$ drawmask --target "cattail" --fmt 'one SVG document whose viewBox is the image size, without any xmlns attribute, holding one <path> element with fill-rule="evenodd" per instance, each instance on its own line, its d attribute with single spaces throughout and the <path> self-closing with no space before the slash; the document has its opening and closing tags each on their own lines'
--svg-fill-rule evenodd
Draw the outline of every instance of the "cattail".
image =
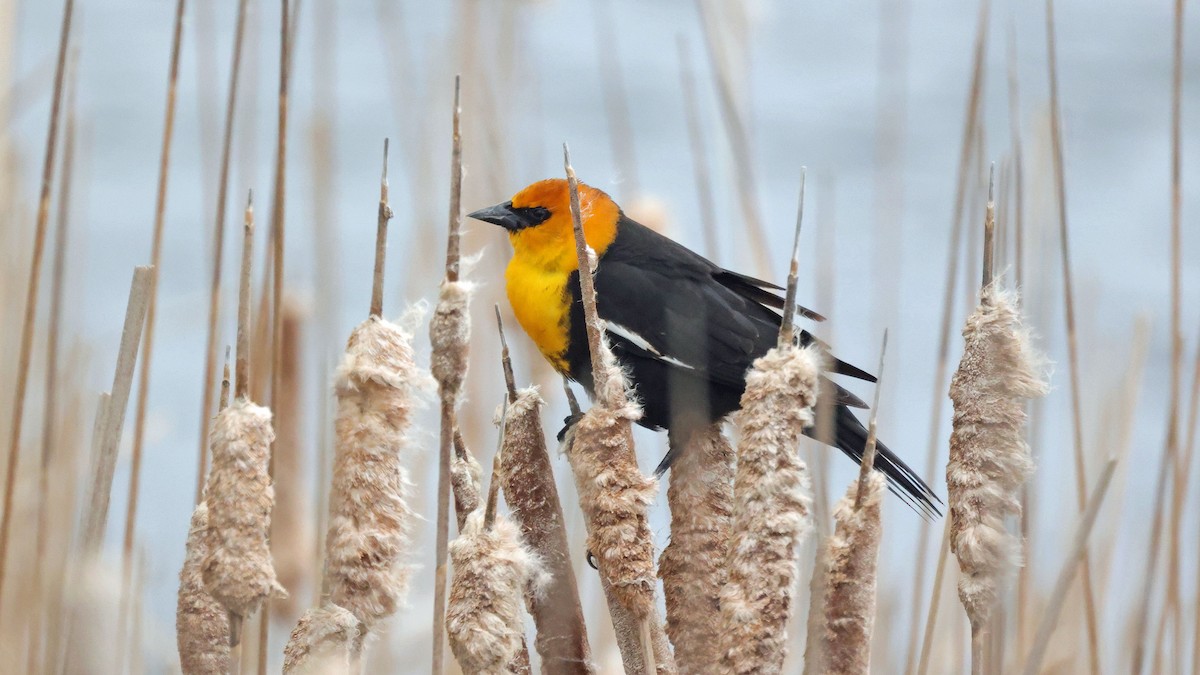
<svg viewBox="0 0 1200 675">
<path fill-rule="evenodd" d="M 308 460 L 302 427 L 305 414 L 302 408 L 302 332 L 306 311 L 295 298 L 285 298 L 282 321 L 282 386 L 275 397 L 277 418 L 277 438 L 274 468 L 274 482 L 277 498 L 271 542 L 272 552 L 280 582 L 290 591 L 288 600 L 273 607 L 289 624 L 307 604 L 303 597 L 312 577 L 311 565 L 314 536 L 305 470 Z"/>
<path fill-rule="evenodd" d="M 721 592 L 721 667 L 731 673 L 780 672 L 786 653 L 786 627 L 790 617 L 797 569 L 795 562 L 796 550 L 811 528 L 810 485 L 806 467 L 796 452 L 803 430 L 812 424 L 822 358 L 816 347 L 798 348 L 786 343 L 756 360 L 749 372 L 737 419 L 741 432 L 734 487 L 734 505 L 727 568 L 728 579 Z"/>
<path fill-rule="evenodd" d="M 655 608 L 655 580 L 652 536 L 649 528 L 647 510 L 657 491 L 657 481 L 640 473 L 634 449 L 631 424 L 642 416 L 640 407 L 629 398 L 624 375 L 604 337 L 603 325 L 598 316 L 592 275 L 595 253 L 587 246 L 583 231 L 577 180 L 564 143 L 564 166 L 567 176 L 582 297 L 593 377 L 595 403 L 573 427 L 566 451 L 574 475 L 588 531 L 588 549 L 595 555 L 627 672 L 674 672 L 674 665 Z"/>
<path fill-rule="evenodd" d="M 284 597 L 286 592 L 276 579 L 268 543 L 274 495 L 268 471 L 270 447 L 274 439 L 270 411 L 243 398 L 239 398 L 216 416 L 211 434 L 212 464 L 206 492 L 208 509 L 207 550 L 203 558 L 202 571 L 205 588 L 230 614 L 231 641 L 236 645 L 242 619 L 254 612 L 270 597 Z"/>
<path fill-rule="evenodd" d="M 719 425 L 715 424 L 681 439 L 673 435 L 670 440 L 673 449 L 679 444 L 679 451 L 671 469 L 668 497 L 671 513 L 671 542 L 660 555 L 658 575 L 662 578 L 667 612 L 667 632 L 675 649 L 676 660 L 681 672 L 686 674 L 711 672 L 720 661 L 720 591 L 725 582 L 733 492 L 734 454 Z"/>
<path fill-rule="evenodd" d="M 292 675 L 341 675 L 351 672 L 351 665 L 357 657 L 360 636 L 358 619 L 346 609 L 334 604 L 326 604 L 320 607 L 309 609 L 303 614 L 289 638 L 284 650 L 283 674 Z"/>
<path fill-rule="evenodd" d="M 482 506 L 481 487 L 482 467 L 466 447 L 461 434 L 456 431 L 454 435 L 455 456 L 452 461 L 451 470 L 451 482 L 455 503 L 455 508 L 458 527 L 461 533 L 465 523 L 467 516 Z"/>
<path fill-rule="evenodd" d="M 546 580 L 540 561 L 526 548 L 516 525 L 499 516 L 488 527 L 482 511 L 477 510 L 468 516 L 462 532 L 448 547 L 454 571 L 451 582 L 446 618 L 446 628 L 453 653 L 466 675 L 528 672 L 528 661 L 519 657 L 524 652 L 522 607 L 527 590 L 534 595 L 539 593 Z"/>
<path fill-rule="evenodd" d="M 870 672 L 870 647 L 875 611 L 878 554 L 882 532 L 880 505 L 887 482 L 882 473 L 869 469 L 851 484 L 846 494 L 834 508 L 835 531 L 827 542 L 825 556 L 824 630 L 822 635 L 821 653 L 824 665 L 820 672 L 836 675 L 855 675 Z M 860 485 L 865 479 L 865 485 L 860 492 Z"/>
<path fill-rule="evenodd" d="M 411 487 L 406 470 L 399 461 L 413 405 L 412 391 L 423 377 L 412 359 L 411 336 L 397 326 L 373 315 L 352 332 L 337 377 L 335 388 L 338 403 L 336 426 L 337 442 L 334 463 L 327 538 L 325 580 L 331 602 L 350 610 L 369 631 L 381 620 L 394 613 L 406 595 L 410 570 L 403 560 L 410 546 L 411 531 L 416 517 L 408 505 Z"/>
<path fill-rule="evenodd" d="M 526 543 L 542 562 L 549 577 L 545 593 L 528 598 L 528 606 L 536 626 L 536 648 L 544 663 L 551 664 L 563 672 L 586 674 L 594 672 L 574 570 L 571 564 L 564 519 L 544 434 L 540 412 L 544 402 L 534 387 L 517 391 L 498 305 L 496 315 L 502 350 L 502 367 L 508 391 L 503 427 L 502 454 L 504 459 L 498 476 L 505 499 Z"/>
<path fill-rule="evenodd" d="M 965 351 L 949 388 L 954 411 L 947 479 L 950 509 L 950 544 L 960 566 L 959 596 L 971 623 L 973 634 L 977 634 L 986 624 L 1009 570 L 1020 564 L 1020 541 L 1006 530 L 1003 519 L 1020 513 L 1020 488 L 1033 469 L 1029 449 L 1023 438 L 1024 400 L 1043 396 L 1046 391 L 1012 294 L 1001 291 L 993 281 L 983 289 L 980 306 L 969 316 L 963 331 Z"/>
<path fill-rule="evenodd" d="M 177 644 L 182 672 L 186 675 L 222 675 L 228 672 L 230 649 L 230 633 L 228 612 L 204 589 L 202 563 L 208 552 L 207 534 L 209 517 L 207 503 L 201 502 L 195 508 L 192 515 L 186 546 L 185 559 L 179 575 L 180 581 L 177 600 L 176 626 Z"/>
</svg>

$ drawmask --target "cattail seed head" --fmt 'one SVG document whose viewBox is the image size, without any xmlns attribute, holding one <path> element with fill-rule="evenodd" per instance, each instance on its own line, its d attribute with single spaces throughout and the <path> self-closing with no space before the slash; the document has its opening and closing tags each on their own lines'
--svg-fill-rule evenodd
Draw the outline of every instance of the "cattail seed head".
<svg viewBox="0 0 1200 675">
<path fill-rule="evenodd" d="M 672 433 L 670 440 L 673 452 L 680 443 L 677 458 L 671 468 L 668 496 L 671 513 L 671 540 L 660 556 L 658 574 L 662 578 L 667 612 L 667 632 L 675 649 L 676 660 L 681 672 L 686 674 L 710 672 L 720 660 L 720 592 L 725 583 L 733 498 L 734 452 L 717 423 L 682 438 Z"/>
<path fill-rule="evenodd" d="M 335 391 L 338 401 L 336 424 L 337 439 L 330 502 L 329 527 L 326 540 L 326 583 L 331 601 L 353 613 L 369 631 L 379 621 L 393 614 L 406 595 L 410 570 L 403 560 L 411 545 L 410 536 L 416 516 L 409 507 L 411 485 L 400 458 L 413 405 L 413 392 L 423 377 L 414 362 L 410 336 L 396 325 L 374 316 L 358 326 L 351 335 L 336 378 Z"/>
<path fill-rule="evenodd" d="M 228 672 L 230 649 L 228 612 L 203 588 L 202 563 L 207 553 L 208 507 L 204 501 L 195 506 L 191 519 L 184 562 L 180 572 L 180 583 L 177 599 L 176 630 L 177 644 L 182 672 L 186 675 L 222 675 Z"/>
<path fill-rule="evenodd" d="M 332 603 L 307 610 L 302 616 L 290 636 L 284 650 L 283 674 L 288 675 L 338 675 L 351 672 L 351 664 L 357 659 L 361 645 L 358 619 L 346 609 Z"/>
<path fill-rule="evenodd" d="M 737 421 L 741 428 L 734 488 L 734 500 L 728 560 L 728 580 L 721 593 L 722 639 L 722 668 L 730 673 L 779 672 L 786 654 L 786 627 L 791 614 L 796 574 L 796 549 L 811 529 L 811 487 L 805 464 L 799 459 L 797 448 L 804 429 L 812 424 L 822 358 L 817 348 L 797 348 L 789 345 L 773 349 L 756 361 L 748 373 Z"/>
<path fill-rule="evenodd" d="M 445 624 L 451 648 L 464 672 L 470 675 L 496 674 L 516 672 L 524 646 L 522 609 L 527 592 L 537 594 L 548 580 L 539 561 L 526 547 L 516 526 L 503 517 L 497 517 L 490 529 L 484 526 L 483 512 L 477 510 L 467 517 L 462 533 L 448 546 L 454 572 L 451 583 Z"/>
<path fill-rule="evenodd" d="M 216 416 L 211 433 L 212 463 L 206 494 L 208 509 L 207 550 L 202 563 L 203 581 L 208 592 L 233 615 L 243 618 L 253 613 L 269 597 L 282 597 L 287 594 L 276 579 L 269 548 L 269 536 L 274 495 L 268 470 L 270 447 L 274 439 L 270 410 L 240 397 Z"/>
<path fill-rule="evenodd" d="M 469 343 L 470 339 L 469 301 L 473 290 L 473 284 L 461 281 L 444 281 L 441 286 L 438 303 L 430 323 L 431 357 L 431 372 L 442 392 L 452 400 L 456 400 L 467 372 Z"/>
<path fill-rule="evenodd" d="M 975 631 L 986 624 L 1004 582 L 1011 569 L 1020 564 L 1020 541 L 1005 529 L 1004 517 L 1020 513 L 1019 489 L 1034 468 L 1022 433 L 1025 421 L 1024 400 L 1044 396 L 1047 386 L 1040 374 L 1012 294 L 1002 291 L 993 283 L 984 288 L 979 307 L 969 317 L 963 330 L 965 353 L 951 382 L 950 393 L 954 411 L 947 477 L 950 511 L 950 544 L 962 570 L 958 593 Z"/>
<path fill-rule="evenodd" d="M 834 508 L 835 532 L 827 540 L 825 563 L 824 631 L 822 637 L 821 653 L 824 660 L 823 673 L 834 675 L 854 675 L 870 672 L 870 647 L 876 603 L 877 563 L 882 530 L 881 502 L 886 486 L 884 474 L 870 470 L 860 508 L 855 508 L 859 483 L 856 479 Z"/>
</svg>

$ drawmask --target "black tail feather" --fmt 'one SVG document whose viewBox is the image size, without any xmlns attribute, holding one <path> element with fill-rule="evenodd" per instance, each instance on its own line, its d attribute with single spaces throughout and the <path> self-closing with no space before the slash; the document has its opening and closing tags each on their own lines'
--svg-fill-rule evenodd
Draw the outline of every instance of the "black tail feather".
<svg viewBox="0 0 1200 675">
<path fill-rule="evenodd" d="M 919 475 L 885 445 L 877 440 L 874 467 L 885 474 L 891 491 L 924 516 L 929 518 L 940 517 L 942 513 L 937 505 L 943 503 Z M 846 406 L 837 406 L 835 416 L 835 445 L 857 463 L 861 462 L 867 439 L 868 431 Z M 809 435 L 814 435 L 816 430 L 814 426 Z"/>
</svg>

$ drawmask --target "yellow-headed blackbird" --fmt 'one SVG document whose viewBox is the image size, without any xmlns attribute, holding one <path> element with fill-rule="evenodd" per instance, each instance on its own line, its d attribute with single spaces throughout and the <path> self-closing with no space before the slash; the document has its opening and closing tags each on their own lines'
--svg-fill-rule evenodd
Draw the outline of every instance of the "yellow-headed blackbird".
<svg viewBox="0 0 1200 675">
<path fill-rule="evenodd" d="M 618 205 L 602 191 L 582 184 L 578 185 L 585 238 L 598 257 L 595 281 L 598 310 L 614 353 L 630 377 L 644 412 L 639 424 L 681 435 L 720 419 L 738 408 L 748 368 L 776 344 L 785 302 L 779 286 L 721 268 L 688 248 L 626 217 Z M 506 270 L 507 294 L 517 319 L 545 357 L 560 372 L 592 391 L 593 381 L 578 278 L 578 267 L 567 183 L 564 179 L 549 179 L 530 184 L 507 202 L 471 213 L 470 217 L 506 228 L 515 252 Z M 834 397 L 834 444 L 858 462 L 865 446 L 866 431 L 849 407 L 867 407 L 859 398 L 823 377 L 821 395 Z M 880 442 L 875 466 L 887 475 L 892 491 L 923 511 L 937 513 L 934 492 L 899 458 Z M 876 378 L 853 366 L 831 357 L 831 371 L 869 381 Z M 669 452 L 655 472 L 662 474 L 674 459 Z M 816 339 L 804 330 L 798 339 L 805 345 Z M 810 318 L 823 318 L 799 306 L 793 309 Z"/>
</svg>

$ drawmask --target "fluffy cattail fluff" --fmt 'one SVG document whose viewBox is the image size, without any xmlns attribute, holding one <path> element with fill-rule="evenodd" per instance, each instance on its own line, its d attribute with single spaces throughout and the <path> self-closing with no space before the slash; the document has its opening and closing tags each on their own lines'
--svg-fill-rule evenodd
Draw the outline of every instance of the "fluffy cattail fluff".
<svg viewBox="0 0 1200 675">
<path fill-rule="evenodd" d="M 239 621 L 253 613 L 269 597 L 283 597 L 287 594 L 276 579 L 269 548 L 269 536 L 274 495 L 268 471 L 270 445 L 274 439 L 270 411 L 243 398 L 239 398 L 218 414 L 214 421 L 211 436 L 212 465 L 205 494 L 208 507 L 207 550 L 203 559 L 202 570 L 205 589 L 230 613 L 231 637 L 240 631 Z"/>
<path fill-rule="evenodd" d="M 538 555 L 550 577 L 544 594 L 529 598 L 529 607 L 536 626 L 536 648 L 545 664 L 560 664 L 565 673 L 594 673 L 579 597 L 575 574 L 572 566 L 562 510 L 546 444 L 540 413 L 543 401 L 535 388 L 527 388 L 519 391 L 507 409 L 502 450 L 503 461 L 498 479 L 514 520 L 519 524 L 525 542 Z"/>
<path fill-rule="evenodd" d="M 519 657 L 524 652 L 522 608 L 527 591 L 537 595 L 546 581 L 540 562 L 526 547 L 516 526 L 503 517 L 497 517 L 490 528 L 485 527 L 483 511 L 475 510 L 467 519 L 461 534 L 450 544 L 449 552 L 453 567 L 446 618 L 446 627 L 451 649 L 466 675 L 498 675 L 508 673 L 528 672 L 528 661 Z"/>
<path fill-rule="evenodd" d="M 661 554 L 658 572 L 663 581 L 667 616 L 667 632 L 675 649 L 676 662 L 682 674 L 700 674 L 712 672 L 720 661 L 720 592 L 725 582 L 733 494 L 734 454 L 719 425 L 715 424 L 696 432 L 687 438 L 678 438 L 673 433 L 670 439 L 673 451 L 677 443 L 682 445 L 672 466 L 668 494 L 671 513 L 671 541 Z"/>
<path fill-rule="evenodd" d="M 185 559 L 180 572 L 180 582 L 177 599 L 176 632 L 181 671 L 186 675 L 222 675 L 228 672 L 230 649 L 228 612 L 204 589 L 201 567 L 207 552 L 208 507 L 204 501 L 195 506 L 192 516 L 186 546 Z"/>
<path fill-rule="evenodd" d="M 360 636 L 358 619 L 345 608 L 332 604 L 326 604 L 320 607 L 307 610 L 302 616 L 290 636 L 284 650 L 283 674 L 292 675 L 342 675 L 350 672 L 351 665 L 357 657 Z"/>
<path fill-rule="evenodd" d="M 835 531 L 828 539 L 825 558 L 824 629 L 821 648 L 824 667 L 821 672 L 833 675 L 857 675 L 870 672 L 870 647 L 875 611 L 877 565 L 882 529 L 880 506 L 886 483 L 883 473 L 871 470 L 868 474 L 861 504 L 855 509 L 859 480 L 852 482 L 846 494 L 834 507 Z"/>
<path fill-rule="evenodd" d="M 1026 417 L 1023 400 L 1043 396 L 1048 388 L 1037 369 L 1037 360 L 1031 349 L 1012 294 L 1003 292 L 993 282 L 983 289 L 980 306 L 969 316 L 963 331 L 965 352 L 949 388 L 954 410 L 947 478 L 950 512 L 950 543 L 960 565 L 959 596 L 975 632 L 985 626 L 1007 573 L 1020 563 L 1020 542 L 1005 529 L 1004 518 L 1020 512 L 1019 489 L 1034 468 L 1022 433 Z"/>
<path fill-rule="evenodd" d="M 406 594 L 410 570 L 403 560 L 410 547 L 411 532 L 416 516 L 408 506 L 411 484 L 399 458 L 413 405 L 413 391 L 423 377 L 412 359 L 411 336 L 396 325 L 373 316 L 353 330 L 336 377 L 335 391 L 338 401 L 336 424 L 336 452 L 334 461 L 326 551 L 325 579 L 330 601 L 350 611 L 369 629 L 395 612 Z"/>
<path fill-rule="evenodd" d="M 654 604 L 655 580 L 652 537 L 648 523 L 647 510 L 657 493 L 657 483 L 640 472 L 634 451 L 631 424 L 642 415 L 639 406 L 627 398 L 624 387 L 624 377 L 610 351 L 606 347 L 602 351 L 608 391 L 597 391 L 596 402 L 573 427 L 573 438 L 567 449 L 579 493 L 581 506 L 588 520 L 588 548 L 597 558 L 600 573 L 621 605 L 639 620 L 647 616 Z"/>
<path fill-rule="evenodd" d="M 456 401 L 467 371 L 467 360 L 470 337 L 469 303 L 474 284 L 461 281 L 444 281 L 441 286 L 438 303 L 430 323 L 431 357 L 431 373 L 439 385 L 443 396 Z"/>
<path fill-rule="evenodd" d="M 466 447 L 460 434 L 456 433 L 454 439 L 455 453 L 451 465 L 451 485 L 455 503 L 455 508 L 458 526 L 461 533 L 468 515 L 481 507 L 482 503 L 481 494 L 481 486 L 482 468 Z"/>
<path fill-rule="evenodd" d="M 780 672 L 786 653 L 786 628 L 791 612 L 797 570 L 795 562 L 797 547 L 811 529 L 810 481 L 797 450 L 803 430 L 812 424 L 821 362 L 820 352 L 815 348 L 786 347 L 773 349 L 756 361 L 748 374 L 737 419 L 741 432 L 735 477 L 733 515 L 727 567 L 728 579 L 721 592 L 722 644 L 722 670 L 732 673 Z"/>
</svg>

